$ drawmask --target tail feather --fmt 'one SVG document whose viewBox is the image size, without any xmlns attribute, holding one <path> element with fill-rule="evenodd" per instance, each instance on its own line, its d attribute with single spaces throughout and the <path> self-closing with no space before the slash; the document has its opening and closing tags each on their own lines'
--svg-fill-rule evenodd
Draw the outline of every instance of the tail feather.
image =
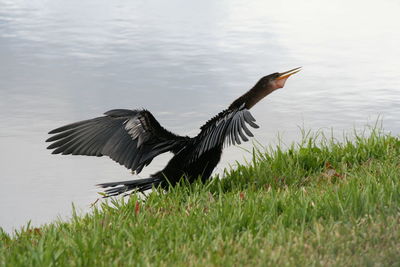
<svg viewBox="0 0 400 267">
<path fill-rule="evenodd" d="M 158 187 L 161 183 L 161 179 L 157 178 L 144 178 L 146 179 L 128 180 L 129 181 L 112 182 L 100 184 L 96 185 L 102 188 L 109 188 L 104 191 L 106 194 L 105 198 L 106 197 L 116 196 L 125 193 L 129 191 L 132 191 L 132 193 L 141 192 L 143 192 L 150 189 L 154 186 L 154 187 Z"/>
</svg>

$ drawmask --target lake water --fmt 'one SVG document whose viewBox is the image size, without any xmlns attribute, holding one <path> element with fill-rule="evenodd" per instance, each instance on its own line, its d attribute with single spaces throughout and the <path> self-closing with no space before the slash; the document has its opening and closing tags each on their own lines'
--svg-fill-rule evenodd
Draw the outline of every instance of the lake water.
<svg viewBox="0 0 400 267">
<path fill-rule="evenodd" d="M 365 0 L 257 1 L 220 0 L 193 1 L 175 0 L 164 1 L 46 0 L 0 0 L 0 226 L 8 232 L 31 221 L 33 225 L 49 222 L 60 216 L 65 218 L 70 214 L 72 202 L 84 212 L 97 197 L 95 183 L 131 179 L 130 172 L 107 158 L 51 155 L 45 142 L 48 131 L 64 124 L 101 115 L 105 111 L 115 108 L 148 108 L 165 127 L 179 134 L 195 135 L 202 124 L 229 104 L 253 85 L 261 76 L 302 66 L 304 70 L 289 79 L 284 89 L 274 93 L 257 105 L 252 112 L 261 128 L 254 131 L 256 139 L 263 144 L 275 144 L 279 132 L 285 142 L 297 141 L 300 135 L 299 128 L 333 130 L 335 135 L 371 124 L 380 116 L 385 129 L 397 135 L 400 130 L 400 2 L 396 0 L 374 1 Z M 232 147 L 226 150 L 217 171 L 247 156 L 242 148 Z M 141 178 L 162 168 L 169 156 L 164 156 L 151 164 L 141 175 Z"/>
</svg>

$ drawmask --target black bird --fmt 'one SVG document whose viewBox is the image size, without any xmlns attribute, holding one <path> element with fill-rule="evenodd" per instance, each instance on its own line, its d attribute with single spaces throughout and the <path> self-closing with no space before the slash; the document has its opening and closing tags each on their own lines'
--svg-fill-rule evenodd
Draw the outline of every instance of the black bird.
<svg viewBox="0 0 400 267">
<path fill-rule="evenodd" d="M 208 121 L 202 126 L 199 134 L 195 137 L 179 136 L 163 128 L 148 110 L 137 110 L 117 109 L 108 111 L 103 116 L 70 124 L 51 131 L 48 134 L 56 134 L 45 141 L 53 142 L 47 149 L 54 149 L 53 154 L 99 156 L 108 156 L 115 161 L 138 174 L 146 166 L 157 156 L 166 152 L 172 152 L 174 155 L 164 169 L 154 174 L 149 178 L 99 184 L 103 188 L 110 188 L 104 191 L 109 196 L 114 196 L 128 191 L 141 192 L 158 186 L 167 189 L 169 185 L 174 185 L 183 177 L 191 183 L 199 177 L 203 181 L 207 180 L 220 160 L 224 145 L 239 144 L 243 141 L 248 141 L 248 136 L 253 136 L 246 124 L 254 128 L 259 128 L 249 110 L 264 97 L 276 90 L 283 87 L 289 76 L 300 71 L 300 67 L 281 73 L 274 73 L 262 78 L 247 92 L 234 101 L 230 106 Z"/>
</svg>

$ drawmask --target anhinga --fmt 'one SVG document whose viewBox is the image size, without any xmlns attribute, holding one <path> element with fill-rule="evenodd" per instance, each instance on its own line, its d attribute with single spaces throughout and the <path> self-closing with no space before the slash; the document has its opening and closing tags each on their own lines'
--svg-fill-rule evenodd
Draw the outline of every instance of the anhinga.
<svg viewBox="0 0 400 267">
<path fill-rule="evenodd" d="M 174 156 L 169 161 L 164 169 L 154 174 L 149 178 L 99 184 L 103 188 L 112 187 L 104 191 L 109 196 L 119 195 L 128 191 L 141 192 L 159 186 L 166 188 L 170 185 L 174 185 L 183 177 L 191 183 L 200 176 L 202 181 L 207 180 L 220 160 L 224 144 L 239 144 L 243 141 L 248 141 L 248 136 L 253 136 L 246 124 L 254 128 L 259 128 L 249 110 L 260 100 L 277 89 L 282 88 L 289 76 L 300 71 L 300 67 L 281 73 L 274 73 L 260 79 L 254 87 L 234 101 L 230 106 L 208 121 L 202 126 L 199 134 L 195 137 L 179 136 L 163 128 L 148 110 L 135 110 L 117 109 L 108 111 L 103 116 L 70 124 L 51 131 L 48 134 L 55 134 L 46 141 L 53 142 L 47 149 L 54 149 L 53 154 L 100 156 L 105 155 L 134 172 L 138 173 L 157 156 L 166 152 L 172 152 Z"/>
</svg>

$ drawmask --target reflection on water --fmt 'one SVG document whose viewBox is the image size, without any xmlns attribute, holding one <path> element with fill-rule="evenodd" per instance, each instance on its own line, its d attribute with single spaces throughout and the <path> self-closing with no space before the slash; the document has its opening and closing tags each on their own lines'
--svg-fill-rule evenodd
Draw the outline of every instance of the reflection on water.
<svg viewBox="0 0 400 267">
<path fill-rule="evenodd" d="M 262 129 L 255 131 L 257 140 L 264 144 L 275 142 L 278 131 L 287 143 L 299 138 L 298 126 L 314 129 L 334 129 L 337 135 L 345 129 L 360 128 L 368 122 L 373 123 L 379 115 L 383 117 L 385 129 L 399 135 L 400 97 L 400 33 L 398 29 L 400 4 L 396 1 L 288 1 L 203 1 L 196 3 L 181 0 L 163 1 L 88 1 L 0 0 L 0 169 L 0 213 L 0 226 L 7 230 L 23 225 L 31 218 L 34 225 L 50 221 L 58 215 L 68 216 L 72 202 L 85 211 L 97 195 L 93 184 L 131 178 L 129 172 L 108 159 L 50 155 L 44 142 L 48 131 L 63 124 L 96 116 L 112 108 L 149 108 L 165 127 L 180 134 L 195 135 L 201 124 L 224 108 L 234 99 L 250 87 L 263 75 L 303 65 L 303 71 L 289 80 L 285 89 L 273 94 L 254 108 L 253 113 Z M 233 147 L 225 152 L 218 171 L 247 155 L 241 148 Z M 164 156 L 143 172 L 142 177 L 161 168 L 169 156 Z"/>
</svg>

